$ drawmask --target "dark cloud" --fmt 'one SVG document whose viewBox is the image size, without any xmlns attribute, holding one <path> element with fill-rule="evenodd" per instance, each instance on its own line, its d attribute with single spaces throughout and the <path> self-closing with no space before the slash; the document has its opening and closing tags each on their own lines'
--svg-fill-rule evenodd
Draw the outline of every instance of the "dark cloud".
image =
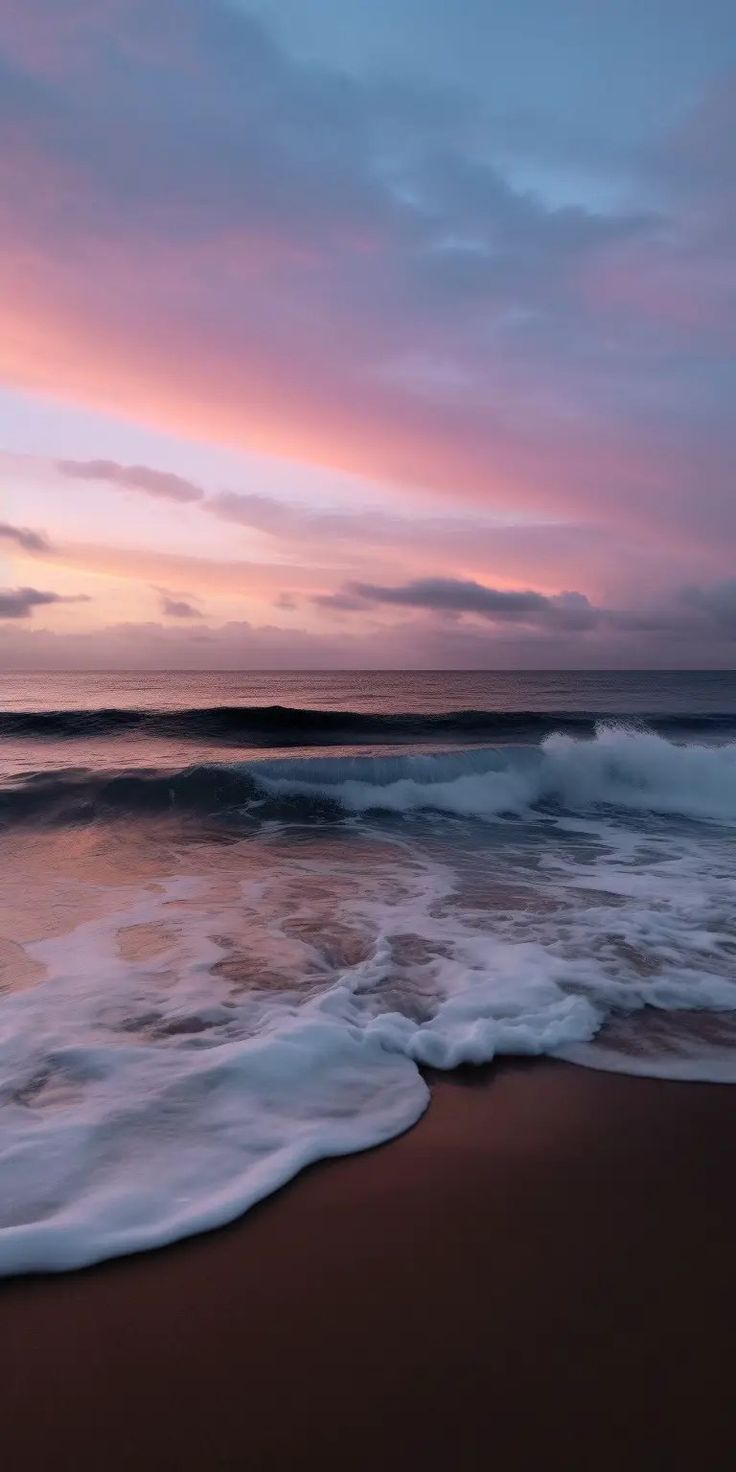
<svg viewBox="0 0 736 1472">
<path fill-rule="evenodd" d="M 0 619 L 21 619 L 29 617 L 35 608 L 53 604 L 85 602 L 90 601 L 86 595 L 61 595 L 54 592 L 38 590 L 30 587 L 23 587 L 12 590 L 0 590 Z"/>
<path fill-rule="evenodd" d="M 686 640 L 690 647 L 709 638 L 730 639 L 736 637 L 736 579 L 726 580 L 707 587 L 690 587 L 660 599 L 629 608 L 595 606 L 583 593 L 570 591 L 550 596 L 531 590 L 502 590 L 473 581 L 446 577 L 424 577 L 395 587 L 353 581 L 333 594 L 318 595 L 311 600 L 317 608 L 338 613 L 364 613 L 373 605 L 419 609 L 456 619 L 468 615 L 500 627 L 527 629 L 560 637 L 595 633 L 599 642 L 648 635 L 653 649 L 669 642 Z"/>
<path fill-rule="evenodd" d="M 154 498 L 169 500 L 180 503 L 190 503 L 202 500 L 205 492 L 192 481 L 172 473 L 164 472 L 142 465 L 124 465 L 114 461 L 99 459 L 86 460 L 59 460 L 56 467 L 65 475 L 82 480 L 104 481 L 122 488 L 141 492 Z"/>
<path fill-rule="evenodd" d="M 7 523 L 0 523 L 0 540 L 10 541 L 15 543 L 25 551 L 33 553 L 42 553 L 52 551 L 51 545 L 47 538 L 41 533 L 27 528 L 15 526 Z"/>
<path fill-rule="evenodd" d="M 578 631 L 585 631 L 595 626 L 601 615 L 582 593 L 568 592 L 550 597 L 532 590 L 512 591 L 487 587 L 474 581 L 439 577 L 418 579 L 399 587 L 384 587 L 367 583 L 354 583 L 348 586 L 346 597 L 370 602 L 418 608 L 442 612 L 475 614 L 497 623 L 512 623 Z M 335 604 L 333 599 L 327 606 L 350 607 L 349 601 Z"/>
<path fill-rule="evenodd" d="M 183 619 L 198 619 L 202 617 L 201 611 L 192 603 L 186 600 L 172 597 L 165 593 L 161 598 L 161 610 L 168 617 Z"/>
</svg>

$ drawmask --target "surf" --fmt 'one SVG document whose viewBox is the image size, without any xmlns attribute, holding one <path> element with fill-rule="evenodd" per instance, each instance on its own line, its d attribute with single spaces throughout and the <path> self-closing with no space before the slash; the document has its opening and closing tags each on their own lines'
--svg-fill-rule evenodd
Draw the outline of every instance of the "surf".
<svg viewBox="0 0 736 1472">
<path fill-rule="evenodd" d="M 14 945 L 5 951 L 0 1016 L 0 1164 L 6 1189 L 0 1208 L 0 1273 L 59 1271 L 173 1241 L 234 1219 L 316 1160 L 372 1147 L 411 1127 L 431 1102 L 432 1070 L 487 1066 L 499 1058 L 562 1057 L 578 1065 L 683 1079 L 736 1082 L 736 983 L 733 936 L 736 742 L 674 740 L 639 723 L 600 722 L 588 736 L 552 729 L 537 742 L 441 743 L 421 748 L 287 752 L 166 768 L 60 767 L 14 773 L 0 785 L 0 854 L 5 902 L 14 909 Z"/>
<path fill-rule="evenodd" d="M 390 813 L 406 816 L 423 811 L 469 819 L 486 820 L 549 810 L 581 812 L 609 807 L 631 812 L 668 814 L 687 818 L 729 822 L 736 820 L 736 742 L 711 745 L 673 742 L 650 730 L 600 722 L 589 740 L 555 732 L 536 746 L 501 746 L 383 756 L 356 754 L 199 765 L 178 770 L 86 771 L 63 770 L 28 774 L 0 788 L 0 813 L 6 822 L 81 822 L 130 813 L 196 813 L 213 817 L 301 817 L 314 821 L 338 811 L 351 814 Z"/>
</svg>

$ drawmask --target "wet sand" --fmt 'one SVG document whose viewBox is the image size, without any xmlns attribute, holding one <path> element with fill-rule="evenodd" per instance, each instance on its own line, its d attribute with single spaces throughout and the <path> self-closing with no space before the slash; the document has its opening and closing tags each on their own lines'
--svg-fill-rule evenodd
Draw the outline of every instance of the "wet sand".
<svg viewBox="0 0 736 1472">
<path fill-rule="evenodd" d="M 0 1289 L 0 1396 L 4 1466 L 11 1472 L 39 1469 L 318 1469 L 409 1468 L 720 1469 L 731 1465 L 736 1441 L 733 1376 L 736 1317 L 736 1172 L 736 1094 L 728 1088 L 633 1079 L 541 1062 L 432 1078 L 434 1102 L 418 1128 L 383 1149 L 317 1166 L 234 1226 L 162 1251 L 59 1277 L 16 1280 Z"/>
</svg>

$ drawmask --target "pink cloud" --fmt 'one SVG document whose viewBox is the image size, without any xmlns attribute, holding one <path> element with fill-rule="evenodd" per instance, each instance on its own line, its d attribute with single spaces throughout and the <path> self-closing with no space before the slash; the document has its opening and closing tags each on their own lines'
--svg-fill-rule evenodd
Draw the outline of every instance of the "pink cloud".
<svg viewBox="0 0 736 1472">
<path fill-rule="evenodd" d="M 9 383 L 124 412 L 159 425 L 367 476 L 413 492 L 417 504 L 464 502 L 488 512 L 582 523 L 622 545 L 648 535 L 668 554 L 718 555 L 736 528 L 731 482 L 733 436 L 718 388 L 724 349 L 733 334 L 733 283 L 720 240 L 732 195 L 724 158 L 705 191 L 697 168 L 723 119 L 723 103 L 694 122 L 689 142 L 671 138 L 656 163 L 660 210 L 622 209 L 617 216 L 549 206 L 511 183 L 487 157 L 459 148 L 460 125 L 447 109 L 427 128 L 436 97 L 360 83 L 295 63 L 252 19 L 212 0 L 54 4 L 43 0 L 0 20 L 11 68 L 3 99 L 11 144 L 0 162 L 0 277 L 5 305 L 0 330 L 0 375 Z M 304 568 L 288 590 L 330 591 L 329 573 Z M 478 551 L 457 549 L 457 572 L 476 577 L 489 569 Z M 523 559 L 509 538 L 508 567 L 492 568 L 497 583 L 521 574 Z M 563 573 L 572 582 L 576 553 L 568 550 Z M 275 598 L 277 573 L 257 575 Z"/>
</svg>

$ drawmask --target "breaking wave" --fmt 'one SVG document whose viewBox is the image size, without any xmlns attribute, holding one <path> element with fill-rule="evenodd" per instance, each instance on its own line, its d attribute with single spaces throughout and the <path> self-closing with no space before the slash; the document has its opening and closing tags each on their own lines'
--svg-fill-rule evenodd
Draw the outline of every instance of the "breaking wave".
<svg viewBox="0 0 736 1472">
<path fill-rule="evenodd" d="M 173 772 L 156 770 L 105 773 L 78 771 L 32 774 L 0 791 L 0 814 L 8 821 L 82 822 L 117 814 L 175 812 L 215 816 L 318 817 L 328 812 L 405 814 L 425 810 L 468 818 L 488 819 L 553 808 L 578 812 L 603 806 L 693 818 L 730 821 L 736 819 L 736 742 L 719 745 L 676 744 L 653 732 L 601 725 L 590 741 L 555 732 L 536 747 L 505 746 L 435 754 L 324 757 L 196 766 Z"/>
</svg>

